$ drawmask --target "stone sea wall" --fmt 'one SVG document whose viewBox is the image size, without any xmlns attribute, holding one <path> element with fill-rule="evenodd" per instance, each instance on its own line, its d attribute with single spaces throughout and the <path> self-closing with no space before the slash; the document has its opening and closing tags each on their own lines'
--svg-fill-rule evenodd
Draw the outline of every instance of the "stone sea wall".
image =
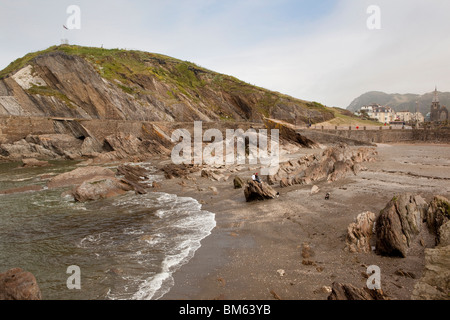
<svg viewBox="0 0 450 320">
<path fill-rule="evenodd" d="M 352 141 L 360 141 L 370 143 L 386 143 L 409 142 L 421 141 L 441 143 L 450 143 L 450 129 L 428 129 L 424 130 L 400 129 L 366 130 L 361 128 L 357 130 L 332 130 L 328 129 L 320 130 L 309 129 L 299 130 L 298 132 L 311 139 L 320 143 L 332 143 L 343 142 L 348 143 Z"/>
</svg>

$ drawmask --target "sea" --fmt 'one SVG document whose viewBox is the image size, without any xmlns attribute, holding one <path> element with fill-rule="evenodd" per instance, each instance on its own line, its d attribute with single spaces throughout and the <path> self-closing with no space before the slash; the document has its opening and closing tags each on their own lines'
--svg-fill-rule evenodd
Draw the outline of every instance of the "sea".
<svg viewBox="0 0 450 320">
<path fill-rule="evenodd" d="M 33 274 L 36 278 L 44 300 L 156 300 L 162 298 L 174 285 L 173 274 L 193 257 L 202 240 L 208 236 L 216 225 L 214 213 L 203 210 L 201 205 L 194 199 L 161 192 L 149 192 L 142 196 L 131 192 L 117 197 L 84 203 L 75 202 L 71 196 L 64 196 L 64 192 L 71 188 L 47 189 L 48 177 L 77 168 L 77 161 L 53 161 L 50 166 L 41 168 L 21 168 L 19 163 L 0 163 L 0 191 L 32 185 L 42 185 L 43 190 L 0 195 L 0 273 L 18 267 Z M 151 172 L 145 182 L 150 183 L 163 179 L 149 163 L 140 163 Z"/>
</svg>

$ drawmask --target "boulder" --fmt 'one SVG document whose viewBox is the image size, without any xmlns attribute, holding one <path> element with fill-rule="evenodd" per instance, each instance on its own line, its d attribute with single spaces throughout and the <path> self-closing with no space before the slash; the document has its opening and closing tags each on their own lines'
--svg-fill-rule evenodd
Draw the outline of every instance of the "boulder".
<svg viewBox="0 0 450 320">
<path fill-rule="evenodd" d="M 439 245 L 434 248 L 429 248 L 425 249 L 425 270 L 420 280 L 415 285 L 411 298 L 414 300 L 449 300 L 450 288 L 450 221 L 448 221 L 439 228 L 440 240 Z"/>
<path fill-rule="evenodd" d="M 0 273 L 0 300 L 41 300 L 42 296 L 41 292 L 34 275 L 19 268 L 14 268 L 4 273 Z"/>
<path fill-rule="evenodd" d="M 271 187 L 265 183 L 263 182 L 259 183 L 255 181 L 249 181 L 244 190 L 244 194 L 247 202 L 262 200 L 273 199 L 278 196 L 278 192 L 277 192 Z"/>
<path fill-rule="evenodd" d="M 236 176 L 233 181 L 234 186 L 234 190 L 235 189 L 243 188 L 244 183 L 242 179 L 240 177 Z"/>
<path fill-rule="evenodd" d="M 114 177 L 115 173 L 110 169 L 96 166 L 90 166 L 86 167 L 78 168 L 72 171 L 60 174 L 56 176 L 49 181 L 47 186 L 50 188 L 54 188 L 71 186 L 78 185 L 82 183 L 87 180 L 91 179 L 98 176 L 107 177 Z"/>
<path fill-rule="evenodd" d="M 332 285 L 332 293 L 328 296 L 328 300 L 389 300 L 387 296 L 383 292 L 381 289 L 371 290 L 366 287 L 361 289 L 357 288 L 350 284 L 345 284 L 334 282 Z"/>
<path fill-rule="evenodd" d="M 403 194 L 393 198 L 381 212 L 376 222 L 376 234 L 377 238 L 376 245 L 376 252 L 383 255 L 406 257 L 409 248 L 413 240 L 421 230 L 422 220 L 427 208 L 426 203 L 422 197 L 409 194 Z"/>
<path fill-rule="evenodd" d="M 371 252 L 371 247 L 370 240 L 373 233 L 373 229 L 376 218 L 375 213 L 367 211 L 360 214 L 356 217 L 355 221 L 348 226 L 346 240 L 346 249 L 350 252 L 361 252 L 366 253 Z"/>
<path fill-rule="evenodd" d="M 318 186 L 314 185 L 311 189 L 310 193 L 311 195 L 314 194 L 318 193 L 320 190 Z"/>
<path fill-rule="evenodd" d="M 433 200 L 430 203 L 426 215 L 425 220 L 426 218 L 427 225 L 432 232 L 436 235 L 436 244 L 438 244 L 441 236 L 439 231 L 440 227 L 450 220 L 450 201 L 442 196 L 435 196 Z"/>
<path fill-rule="evenodd" d="M 107 176 L 97 176 L 84 182 L 73 190 L 73 196 L 76 201 L 81 202 L 91 201 L 96 200 L 108 198 L 124 194 L 128 191 L 134 190 L 134 187 L 125 181 L 117 179 L 113 177 Z"/>
</svg>

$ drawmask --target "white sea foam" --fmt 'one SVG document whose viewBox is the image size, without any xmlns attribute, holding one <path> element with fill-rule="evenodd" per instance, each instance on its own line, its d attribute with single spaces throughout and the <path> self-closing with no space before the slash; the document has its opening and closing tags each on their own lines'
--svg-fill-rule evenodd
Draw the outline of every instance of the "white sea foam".
<svg viewBox="0 0 450 320">
<path fill-rule="evenodd" d="M 213 213 L 201 210 L 201 205 L 194 199 L 186 197 L 178 197 L 172 194 L 160 193 L 153 193 L 145 195 L 125 197 L 116 200 L 114 204 L 124 209 L 136 206 L 157 209 L 152 216 L 159 220 L 149 220 L 149 229 L 144 232 L 140 229 L 126 228 L 122 232 L 131 236 L 143 234 L 148 235 L 148 239 L 139 242 L 145 247 L 136 248 L 136 252 L 128 257 L 143 267 L 143 271 L 130 277 L 127 285 L 129 290 L 120 289 L 110 291 L 107 297 L 111 299 L 137 299 L 142 300 L 159 299 L 169 292 L 174 283 L 173 273 L 190 260 L 201 245 L 201 240 L 208 236 L 216 225 L 215 217 Z M 84 243 L 90 239 L 90 244 L 97 239 L 87 238 Z M 135 292 L 129 292 L 134 288 Z"/>
</svg>

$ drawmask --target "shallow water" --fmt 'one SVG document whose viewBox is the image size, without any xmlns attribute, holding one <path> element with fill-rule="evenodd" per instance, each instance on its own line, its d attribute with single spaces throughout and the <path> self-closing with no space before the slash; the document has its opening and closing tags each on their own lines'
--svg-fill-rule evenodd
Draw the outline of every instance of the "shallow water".
<svg viewBox="0 0 450 320">
<path fill-rule="evenodd" d="M 215 224 L 214 214 L 203 210 L 196 200 L 163 193 L 150 192 L 145 195 L 136 195 L 133 191 L 118 197 L 83 204 L 60 196 L 66 189 L 57 189 L 4 195 L 0 195 L 0 273 L 16 266 L 33 273 L 36 277 L 44 299 L 158 299 L 168 292 L 173 285 L 172 274 L 192 257 L 200 245 L 202 239 L 209 235 Z M 52 167 L 32 169 L 17 169 L 18 164 L 0 164 L 0 190 L 3 190 L 36 184 L 45 186 L 46 182 L 39 177 L 44 174 L 55 174 L 76 168 L 76 162 L 54 162 Z M 67 273 L 67 268 L 73 265 L 79 266 L 81 273 L 81 289 L 69 289 L 66 283 L 71 274 Z M 158 176 L 152 176 L 150 180 Z"/>
</svg>

